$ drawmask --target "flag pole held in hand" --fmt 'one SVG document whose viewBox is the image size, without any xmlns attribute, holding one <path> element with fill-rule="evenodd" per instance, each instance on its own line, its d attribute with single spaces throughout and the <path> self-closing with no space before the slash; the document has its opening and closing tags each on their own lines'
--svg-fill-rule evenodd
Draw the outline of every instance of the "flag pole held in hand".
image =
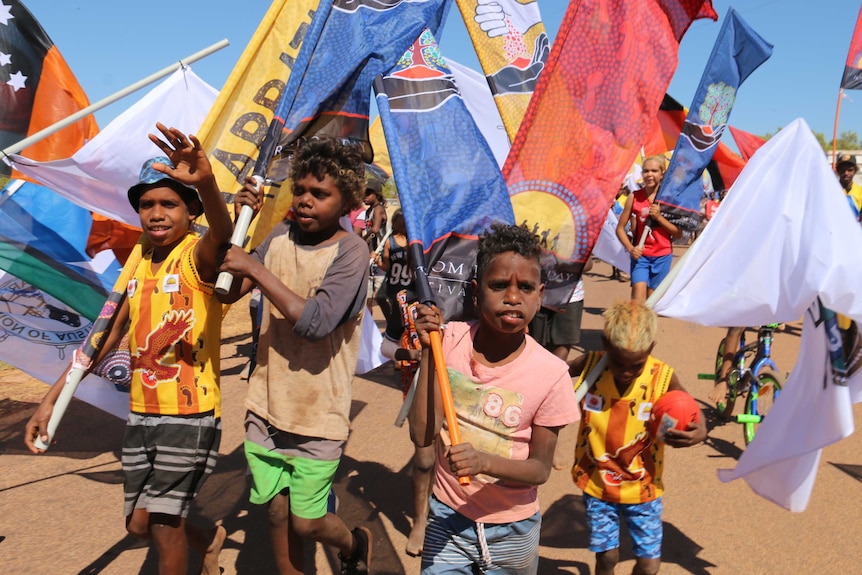
<svg viewBox="0 0 862 575">
<path fill-rule="evenodd" d="M 237 246 L 242 247 L 252 220 L 254 215 L 254 211 L 250 206 L 244 205 L 241 209 L 240 213 L 235 223 L 233 233 L 231 239 L 231 244 Z M 234 277 L 228 272 L 221 272 L 218 276 L 215 286 L 216 292 L 222 295 L 226 294 L 230 291 Z M 262 186 L 264 182 L 264 177 L 257 175 L 253 175 L 254 182 L 258 189 L 262 191 Z"/>
</svg>

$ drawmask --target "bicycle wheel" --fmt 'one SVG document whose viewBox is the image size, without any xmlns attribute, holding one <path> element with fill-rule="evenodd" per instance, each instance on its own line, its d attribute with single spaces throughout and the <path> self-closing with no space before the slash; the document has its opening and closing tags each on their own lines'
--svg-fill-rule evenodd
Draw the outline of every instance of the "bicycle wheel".
<svg viewBox="0 0 862 575">
<path fill-rule="evenodd" d="M 720 416 L 726 419 L 731 417 L 735 405 L 738 375 L 735 375 L 735 370 L 731 368 L 728 378 L 728 384 L 726 397 L 725 401 L 716 402 L 716 410 Z M 724 359 L 725 347 L 725 340 L 723 337 L 718 346 L 716 354 L 715 373 L 716 383 L 718 380 Z"/>
<path fill-rule="evenodd" d="M 783 384 L 781 377 L 777 374 L 769 370 L 764 370 L 757 377 L 756 384 L 753 384 L 747 396 L 743 421 L 744 437 L 746 445 L 750 444 L 763 420 L 767 416 L 780 392 Z"/>
</svg>

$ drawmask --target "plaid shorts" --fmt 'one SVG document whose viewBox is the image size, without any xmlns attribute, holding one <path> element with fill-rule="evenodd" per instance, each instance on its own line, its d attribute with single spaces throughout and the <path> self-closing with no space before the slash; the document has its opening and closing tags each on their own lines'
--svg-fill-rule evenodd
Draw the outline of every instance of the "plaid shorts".
<svg viewBox="0 0 862 575">
<path fill-rule="evenodd" d="M 124 474 L 124 515 L 129 516 L 135 508 L 142 508 L 152 513 L 160 513 L 175 516 L 186 517 L 193 499 L 199 491 L 207 476 L 211 474 L 216 464 L 221 435 L 221 422 L 212 413 L 198 416 L 170 416 L 129 413 L 124 435 L 122 454 L 122 467 Z"/>
</svg>

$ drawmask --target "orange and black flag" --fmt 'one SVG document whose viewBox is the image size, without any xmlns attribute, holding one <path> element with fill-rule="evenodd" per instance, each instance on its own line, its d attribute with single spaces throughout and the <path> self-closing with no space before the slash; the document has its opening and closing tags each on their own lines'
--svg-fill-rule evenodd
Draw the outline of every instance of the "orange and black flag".
<svg viewBox="0 0 862 575">
<path fill-rule="evenodd" d="M 54 44 L 39 23 L 19 0 L 3 0 L 0 4 L 0 148 L 5 149 L 88 106 L 89 102 L 83 90 Z M 90 115 L 26 148 L 21 153 L 28 158 L 40 161 L 68 158 L 99 131 L 94 118 Z M 10 176 L 11 167 L 0 163 L 0 174 Z M 12 177 L 28 179 L 15 171 Z"/>
</svg>

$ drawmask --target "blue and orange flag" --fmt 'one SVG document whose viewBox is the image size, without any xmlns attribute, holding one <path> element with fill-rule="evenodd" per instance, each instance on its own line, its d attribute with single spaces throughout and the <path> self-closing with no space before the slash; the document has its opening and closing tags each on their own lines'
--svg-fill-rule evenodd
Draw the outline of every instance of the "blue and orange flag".
<svg viewBox="0 0 862 575">
<path fill-rule="evenodd" d="M 562 307 L 567 301 L 601 230 L 610 205 L 645 140 L 675 70 L 680 40 L 695 18 L 717 18 L 709 0 L 631 0 L 612 3 L 596 0 L 570 2 L 547 62 L 502 172 L 508 185 L 517 222 L 541 234 L 551 256 L 546 266 L 545 306 Z"/>
<path fill-rule="evenodd" d="M 855 26 L 849 49 L 841 82 L 840 88 L 850 90 L 862 89 L 862 6 L 860 10 Z"/>
<path fill-rule="evenodd" d="M 492 152 L 465 106 L 451 73 L 440 53 L 432 33 L 427 29 L 405 53 L 394 68 L 375 82 L 376 99 L 408 232 L 414 266 L 425 266 L 417 274 L 417 287 L 422 283 L 421 275 L 427 272 L 429 293 L 420 293 L 420 301 L 435 301 L 448 320 L 471 316 L 471 298 L 467 296 L 474 269 L 479 234 L 489 228 L 492 222 L 515 223 L 506 186 Z"/>
<path fill-rule="evenodd" d="M 10 0 L 0 5 L 0 93 L 0 149 L 5 149 L 89 106 L 86 95 L 55 45 L 39 23 L 19 0 Z M 19 152 L 31 159 L 45 161 L 69 157 L 99 132 L 94 117 L 90 115 Z M 0 174 L 9 176 L 11 171 L 8 165 L 0 163 Z M 28 179 L 15 171 L 12 177 Z"/>
<path fill-rule="evenodd" d="M 725 129 L 740 86 L 749 75 L 772 55 L 772 46 L 756 33 L 731 7 L 717 37 L 667 170 L 655 200 L 661 204 L 662 215 L 682 230 L 695 231 L 700 221 L 700 201 L 703 195 L 702 174 L 710 160 Z"/>
<path fill-rule="evenodd" d="M 659 155 L 664 155 L 674 150 L 678 141 L 689 112 L 685 107 L 671 96 L 666 94 L 663 100 L 658 113 L 655 126 L 643 146 L 644 156 Z M 745 159 L 736 154 L 725 144 L 718 141 L 715 151 L 706 168 L 715 191 L 723 191 L 729 189 L 738 177 L 745 165 Z"/>
</svg>

